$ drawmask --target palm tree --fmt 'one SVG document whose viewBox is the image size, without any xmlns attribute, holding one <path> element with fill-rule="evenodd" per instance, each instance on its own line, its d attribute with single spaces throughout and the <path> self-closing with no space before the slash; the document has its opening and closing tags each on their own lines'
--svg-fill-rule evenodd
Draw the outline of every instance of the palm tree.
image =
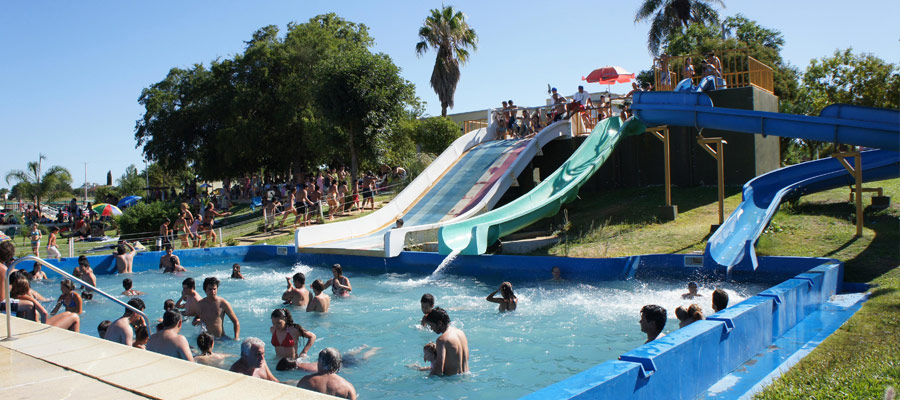
<svg viewBox="0 0 900 400">
<path fill-rule="evenodd" d="M 648 33 L 648 50 L 655 56 L 659 55 L 660 45 L 667 41 L 673 33 L 680 32 L 691 23 L 710 24 L 718 24 L 718 12 L 713 8 L 714 4 L 725 8 L 723 0 L 645 0 L 635 14 L 635 23 L 650 20 L 650 29 Z"/>
<path fill-rule="evenodd" d="M 51 166 L 46 171 L 42 171 L 42 161 L 47 158 L 41 153 L 38 161 L 28 162 L 27 166 L 25 170 L 13 170 L 8 172 L 6 176 L 6 181 L 8 184 L 12 181 L 18 182 L 15 187 L 19 195 L 33 198 L 39 211 L 42 199 L 51 199 L 64 196 L 71 194 L 71 189 L 70 185 L 72 181 L 71 175 L 67 169 L 59 166 Z"/>
<path fill-rule="evenodd" d="M 419 57 L 430 48 L 436 49 L 437 53 L 436 59 L 430 82 L 441 103 L 442 116 L 446 116 L 448 107 L 452 108 L 454 104 L 454 95 L 457 84 L 460 78 L 460 65 L 465 64 L 469 57 L 468 46 L 477 51 L 477 36 L 474 30 L 470 28 L 463 13 L 454 10 L 452 6 L 443 6 L 443 9 L 432 9 L 424 24 L 419 31 L 419 37 L 421 41 L 416 44 L 416 52 Z"/>
</svg>

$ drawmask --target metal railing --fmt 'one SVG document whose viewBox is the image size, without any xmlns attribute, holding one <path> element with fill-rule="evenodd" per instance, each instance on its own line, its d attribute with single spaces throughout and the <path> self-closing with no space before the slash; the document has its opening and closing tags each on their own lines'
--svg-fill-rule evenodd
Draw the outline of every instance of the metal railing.
<svg viewBox="0 0 900 400">
<path fill-rule="evenodd" d="M 734 49 L 715 53 L 720 60 L 722 77 L 728 88 L 734 88 L 750 86 L 755 86 L 770 93 L 774 93 L 774 73 L 771 67 L 750 56 L 746 49 Z M 693 67 L 695 73 L 691 77 L 694 84 L 698 84 L 703 75 L 701 62 L 707 58 L 703 55 L 696 54 L 692 55 L 670 56 L 666 63 L 668 67 L 668 77 L 664 68 L 663 63 L 658 59 L 654 66 L 654 86 L 656 91 L 671 91 L 682 80 L 688 77 L 685 71 L 685 67 L 689 62 Z"/>
<path fill-rule="evenodd" d="M 6 284 L 4 285 L 6 321 L 7 327 L 7 337 L 3 340 L 13 340 L 11 329 L 11 304 L 12 302 L 10 297 L 11 283 L 9 278 L 14 271 L 14 266 L 22 262 L 31 261 L 36 262 L 48 268 L 73 281 L 78 283 L 111 300 L 138 314 L 143 319 L 145 326 L 150 327 L 148 318 L 145 313 L 122 301 L 83 281 L 38 257 L 32 256 L 25 256 L 17 259 L 9 265 L 6 278 Z"/>
</svg>

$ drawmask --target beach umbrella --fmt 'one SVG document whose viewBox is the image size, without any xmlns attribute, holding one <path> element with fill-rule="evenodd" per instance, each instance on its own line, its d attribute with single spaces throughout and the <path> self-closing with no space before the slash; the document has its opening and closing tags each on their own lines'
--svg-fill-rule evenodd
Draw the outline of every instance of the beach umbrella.
<svg viewBox="0 0 900 400">
<path fill-rule="evenodd" d="M 617 83 L 625 83 L 629 82 L 635 78 L 635 74 L 630 72 L 619 66 L 607 66 L 593 70 L 587 77 L 582 77 L 582 79 L 590 83 L 608 84 L 608 93 L 609 91 L 609 85 Z"/>
<path fill-rule="evenodd" d="M 117 207 L 121 208 L 128 207 L 135 205 L 138 201 L 142 199 L 142 197 L 141 196 L 131 195 L 133 196 L 128 196 L 122 199 L 117 203 Z"/>
<path fill-rule="evenodd" d="M 122 215 L 122 211 L 117 207 L 110 204 L 103 203 L 92 206 L 92 210 L 101 216 L 111 216 Z"/>
</svg>

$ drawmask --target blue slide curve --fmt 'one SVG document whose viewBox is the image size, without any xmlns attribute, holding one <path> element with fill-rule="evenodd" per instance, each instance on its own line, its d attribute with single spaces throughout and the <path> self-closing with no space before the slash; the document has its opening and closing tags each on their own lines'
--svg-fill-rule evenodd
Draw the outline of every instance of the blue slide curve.
<svg viewBox="0 0 900 400">
<path fill-rule="evenodd" d="M 688 126 L 844 143 L 884 149 L 884 150 L 862 152 L 861 158 L 864 182 L 900 176 L 900 121 L 900 111 L 838 104 L 828 106 L 816 117 L 713 107 L 711 99 L 703 93 L 665 92 L 645 92 L 635 94 L 633 107 L 636 117 L 648 126 L 665 125 Z M 783 199 L 852 184 L 852 177 L 836 159 L 822 159 L 776 170 L 753 179 L 744 186 L 741 204 L 708 240 L 703 266 L 710 268 L 722 267 L 755 269 L 757 264 L 754 246 Z"/>
</svg>

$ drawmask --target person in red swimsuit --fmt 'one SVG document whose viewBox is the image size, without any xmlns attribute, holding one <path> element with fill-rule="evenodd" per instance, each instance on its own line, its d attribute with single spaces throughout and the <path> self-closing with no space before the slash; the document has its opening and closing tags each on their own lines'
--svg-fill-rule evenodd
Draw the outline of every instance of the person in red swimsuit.
<svg viewBox="0 0 900 400">
<path fill-rule="evenodd" d="M 316 338 L 315 334 L 304 329 L 293 321 L 290 311 L 287 308 L 275 309 L 271 315 L 272 325 L 270 329 L 272 333 L 271 343 L 275 349 L 277 359 L 286 359 L 290 362 L 294 362 L 299 358 L 306 356 L 308 351 L 315 342 Z M 307 342 L 298 355 L 298 349 L 301 338 L 308 338 Z"/>
</svg>

